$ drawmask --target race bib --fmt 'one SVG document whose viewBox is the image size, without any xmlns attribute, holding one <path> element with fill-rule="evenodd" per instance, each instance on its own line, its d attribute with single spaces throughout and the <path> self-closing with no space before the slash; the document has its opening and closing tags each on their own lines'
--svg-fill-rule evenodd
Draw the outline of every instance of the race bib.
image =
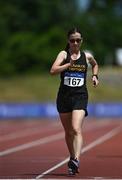
<svg viewBox="0 0 122 180">
<path fill-rule="evenodd" d="M 73 87 L 79 87 L 83 85 L 84 83 L 84 73 L 80 73 L 78 72 L 72 73 L 66 72 L 64 78 L 64 85 L 70 86 Z"/>
</svg>

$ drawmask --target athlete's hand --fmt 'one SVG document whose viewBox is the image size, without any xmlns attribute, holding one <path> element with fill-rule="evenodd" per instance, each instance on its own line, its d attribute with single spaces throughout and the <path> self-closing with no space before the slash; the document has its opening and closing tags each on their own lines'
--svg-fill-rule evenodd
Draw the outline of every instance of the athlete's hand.
<svg viewBox="0 0 122 180">
<path fill-rule="evenodd" d="M 93 86 L 96 87 L 98 86 L 99 82 L 98 78 L 95 76 L 92 77 Z"/>
<path fill-rule="evenodd" d="M 72 56 L 71 57 L 70 62 L 71 66 L 74 64 L 77 58 L 78 57 Z"/>
<path fill-rule="evenodd" d="M 70 60 L 70 64 L 72 67 L 75 62 L 75 60 L 72 59 Z"/>
</svg>

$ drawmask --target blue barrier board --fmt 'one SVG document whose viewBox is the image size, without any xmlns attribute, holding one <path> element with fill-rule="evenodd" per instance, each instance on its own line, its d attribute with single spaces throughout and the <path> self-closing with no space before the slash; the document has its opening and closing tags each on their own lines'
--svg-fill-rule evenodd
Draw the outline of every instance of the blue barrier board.
<svg viewBox="0 0 122 180">
<path fill-rule="evenodd" d="M 37 118 L 53 118 L 58 116 L 58 114 L 55 103 L 0 103 L 0 118 Z M 88 112 L 89 116 L 96 117 L 122 117 L 122 103 L 97 103 L 93 104 L 89 104 L 88 107 Z"/>
</svg>

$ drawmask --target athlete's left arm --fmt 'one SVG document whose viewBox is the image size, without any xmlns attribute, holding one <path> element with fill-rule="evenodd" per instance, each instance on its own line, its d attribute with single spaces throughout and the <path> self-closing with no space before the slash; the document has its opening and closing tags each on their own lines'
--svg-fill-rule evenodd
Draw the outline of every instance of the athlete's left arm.
<svg viewBox="0 0 122 180">
<path fill-rule="evenodd" d="M 99 84 L 98 75 L 98 71 L 99 69 L 97 61 L 94 59 L 93 55 L 89 53 L 85 53 L 87 61 L 91 64 L 92 68 L 92 78 L 93 86 L 95 87 Z"/>
</svg>

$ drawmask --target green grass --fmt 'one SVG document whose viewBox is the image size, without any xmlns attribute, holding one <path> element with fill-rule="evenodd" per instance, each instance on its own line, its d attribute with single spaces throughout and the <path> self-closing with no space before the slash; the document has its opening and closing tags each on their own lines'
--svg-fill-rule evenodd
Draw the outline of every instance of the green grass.
<svg viewBox="0 0 122 180">
<path fill-rule="evenodd" d="M 0 79 L 0 101 L 3 102 L 3 101 L 6 102 L 28 102 L 44 101 L 48 101 L 53 100 L 56 94 L 56 90 L 58 87 L 58 79 L 55 75 L 53 78 L 48 74 L 44 74 L 40 75 L 29 75 L 17 77 L 5 79 Z"/>
<path fill-rule="evenodd" d="M 90 83 L 88 83 L 89 95 L 89 99 L 91 102 L 106 101 L 111 101 L 109 102 L 115 101 L 122 102 L 122 68 L 119 68 L 108 67 L 104 68 L 100 68 L 99 73 L 99 80 L 100 82 L 98 87 L 93 89 Z M 88 76 L 88 80 L 90 79 Z"/>
<path fill-rule="evenodd" d="M 47 74 L 33 75 L 28 75 L 16 77 L 0 79 L 0 102 L 40 102 L 51 101 L 55 101 L 56 96 L 59 85 L 59 83 L 60 79 L 58 75 L 54 76 L 49 75 L 51 74 L 45 73 Z M 100 69 L 99 74 L 100 78 L 100 82 L 99 87 L 95 88 L 92 86 L 91 77 L 91 70 L 89 70 L 88 74 L 87 83 L 88 81 L 89 100 L 90 102 L 109 101 L 122 101 L 122 81 L 121 83 L 122 77 L 122 70 L 121 68 L 117 69 L 113 68 L 103 68 L 105 69 Z"/>
</svg>

